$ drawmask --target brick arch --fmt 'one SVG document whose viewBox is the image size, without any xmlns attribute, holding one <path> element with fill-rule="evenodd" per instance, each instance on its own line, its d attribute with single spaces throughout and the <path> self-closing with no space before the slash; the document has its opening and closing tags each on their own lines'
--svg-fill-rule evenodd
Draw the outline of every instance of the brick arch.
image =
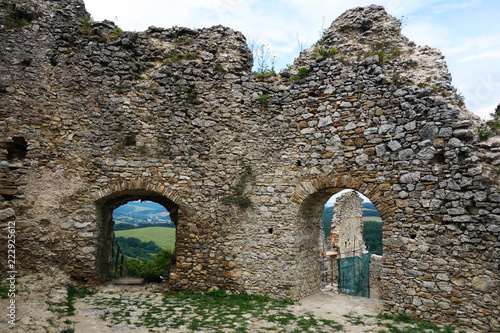
<svg viewBox="0 0 500 333">
<path fill-rule="evenodd" d="M 128 202 L 136 200 L 143 200 L 152 201 L 161 204 L 170 212 L 171 220 L 178 226 L 179 222 L 186 213 L 190 211 L 178 193 L 169 189 L 166 185 L 155 184 L 147 180 L 131 179 L 132 180 L 120 181 L 98 191 L 92 198 L 94 201 L 96 212 L 97 239 L 96 248 L 96 282 L 103 282 L 109 279 L 113 265 L 111 264 L 112 256 L 113 238 L 114 240 L 112 214 L 113 210 Z"/>
<path fill-rule="evenodd" d="M 296 187 L 292 200 L 296 207 L 296 215 L 297 230 L 301 244 L 297 246 L 302 249 L 298 256 L 297 265 L 299 266 L 298 270 L 304 272 L 305 280 L 298 284 L 298 292 L 301 297 L 306 296 L 310 290 L 318 290 L 321 284 L 320 269 L 318 260 L 320 223 L 325 204 L 331 196 L 345 189 L 350 189 L 355 190 L 369 198 L 377 209 L 383 220 L 385 226 L 392 224 L 394 213 L 397 208 L 393 196 L 390 184 L 376 184 L 369 181 L 371 179 L 363 175 L 337 174 L 323 176 L 309 179 L 302 182 Z M 384 251 L 384 256 L 388 253 Z"/>
<path fill-rule="evenodd" d="M 384 220 L 392 220 L 396 207 L 396 200 L 390 183 L 385 183 L 381 184 L 373 182 L 369 178 L 364 175 L 360 175 L 355 177 L 349 174 L 339 174 L 335 175 L 329 175 L 317 177 L 303 181 L 296 188 L 291 201 L 303 208 L 310 201 L 316 201 L 327 196 L 329 197 L 338 192 L 345 189 L 352 189 L 357 191 L 369 198 L 372 203 L 373 203 Z"/>
<path fill-rule="evenodd" d="M 120 180 L 108 185 L 108 186 L 99 190 L 90 197 L 96 202 L 101 202 L 102 200 L 106 200 L 110 197 L 115 196 L 119 193 L 124 193 L 124 192 L 137 190 L 159 195 L 159 196 L 167 198 L 171 201 L 180 206 L 182 205 L 181 196 L 175 191 L 170 190 L 168 187 L 162 184 L 152 182 L 146 179 L 130 179 L 126 180 Z"/>
</svg>

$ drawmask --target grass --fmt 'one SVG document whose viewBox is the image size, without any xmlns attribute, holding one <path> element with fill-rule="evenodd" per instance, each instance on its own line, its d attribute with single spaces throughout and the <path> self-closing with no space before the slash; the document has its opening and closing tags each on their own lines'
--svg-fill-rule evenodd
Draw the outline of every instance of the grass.
<svg viewBox="0 0 500 333">
<path fill-rule="evenodd" d="M 343 315 L 343 317 L 345 317 L 347 321 L 354 325 L 364 325 L 365 323 L 359 316 Z"/>
<path fill-rule="evenodd" d="M 383 222 L 382 218 L 381 217 L 371 216 L 363 216 L 363 221 L 368 221 Z"/>
<path fill-rule="evenodd" d="M 3 299 L 7 299 L 9 298 L 8 293 L 9 295 L 9 288 L 5 286 L 0 286 L 0 298 Z"/>
<path fill-rule="evenodd" d="M 11 4 L 9 4 L 7 10 L 7 12 L 4 18 L 4 23 L 7 28 L 11 28 L 21 26 L 25 24 L 26 22 L 25 18 L 22 17 L 17 10 L 16 7 Z"/>
<path fill-rule="evenodd" d="M 306 332 L 342 332 L 345 328 L 338 321 L 319 318 L 310 313 L 302 314 L 293 311 L 288 307 L 294 303 L 288 299 L 277 300 L 264 295 L 235 294 L 229 295 L 223 290 L 214 290 L 205 294 L 187 292 L 183 293 L 147 294 L 136 293 L 125 295 L 121 295 L 102 293 L 87 299 L 97 311 L 101 312 L 100 318 L 108 323 L 110 327 L 117 325 L 132 325 L 153 331 L 168 331 L 175 328 L 185 332 L 289 332 L 293 333 Z M 441 327 L 431 323 L 414 320 L 404 315 L 396 315 L 383 314 L 376 317 L 368 315 L 344 315 L 342 320 L 356 326 L 365 325 L 365 321 L 371 321 L 371 325 L 376 325 L 374 332 L 413 333 L 465 333 L 450 326 Z M 131 308 L 133 308 L 135 319 L 131 320 Z"/>
<path fill-rule="evenodd" d="M 134 237 L 138 239 L 143 242 L 153 241 L 157 245 L 162 248 L 167 249 L 175 249 L 175 228 L 153 227 L 149 227 L 143 228 L 129 230 L 125 230 L 115 231 L 115 237 Z"/>
<path fill-rule="evenodd" d="M 488 139 L 492 134 L 492 132 L 482 129 L 478 132 L 478 137 L 479 141 L 484 141 Z"/>
<path fill-rule="evenodd" d="M 455 327 L 449 326 L 441 327 L 435 324 L 423 321 L 414 320 L 409 317 L 405 315 L 398 315 L 394 316 L 389 314 L 381 314 L 376 317 L 378 321 L 376 325 L 388 328 L 390 333 L 432 333 L 430 332 L 439 333 L 457 333 Z M 466 333 L 465 331 L 461 330 L 457 332 L 460 333 Z M 382 332 L 386 332 L 385 330 Z"/>
<path fill-rule="evenodd" d="M 77 298 L 84 298 L 85 296 L 94 294 L 97 291 L 71 286 L 69 286 L 67 290 L 67 315 L 70 316 L 74 315 L 75 313 L 74 303 Z"/>
<path fill-rule="evenodd" d="M 125 296 L 109 298 L 104 295 L 94 301 L 96 308 L 102 311 L 101 319 L 115 325 L 128 322 L 126 307 L 132 304 L 137 310 L 137 321 L 133 324 L 137 327 L 145 327 L 152 331 L 158 328 L 165 329 L 176 328 L 187 332 L 196 331 L 219 332 L 249 332 L 251 323 L 266 321 L 271 324 L 260 328 L 265 331 L 294 332 L 302 332 L 311 330 L 317 332 L 334 332 L 342 329 L 342 325 L 334 321 L 319 319 L 309 315 L 304 316 L 295 314 L 286 307 L 294 303 L 290 299 L 277 300 L 264 295 L 237 294 L 229 295 L 223 290 L 214 290 L 206 294 L 192 293 L 165 293 L 161 300 L 140 295 L 133 299 Z"/>
</svg>

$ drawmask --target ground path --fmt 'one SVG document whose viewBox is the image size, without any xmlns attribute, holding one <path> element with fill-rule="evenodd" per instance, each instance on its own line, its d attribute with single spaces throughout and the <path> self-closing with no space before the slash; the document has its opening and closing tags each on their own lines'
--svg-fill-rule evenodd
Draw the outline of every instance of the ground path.
<svg viewBox="0 0 500 333">
<path fill-rule="evenodd" d="M 137 286 L 117 286 L 110 284 L 99 287 L 98 292 L 83 298 L 76 298 L 74 304 L 74 314 L 68 315 L 68 280 L 63 276 L 54 273 L 23 276 L 18 279 L 18 293 L 16 297 L 16 325 L 12 326 L 7 323 L 7 306 L 10 299 L 0 299 L 0 332 L 60 332 L 93 333 L 136 332 L 140 333 L 153 332 L 168 332 L 172 333 L 191 332 L 243 332 L 252 333 L 273 331 L 290 333 L 311 332 L 386 332 L 390 330 L 383 324 L 392 323 L 403 329 L 405 324 L 377 318 L 383 308 L 381 300 L 356 297 L 325 290 L 312 295 L 284 308 L 266 308 L 241 314 L 231 313 L 231 309 L 226 309 L 222 312 L 216 308 L 200 310 L 187 301 L 173 297 L 167 300 L 164 296 L 165 284 L 148 284 Z M 203 327 L 208 321 L 219 322 L 223 321 L 230 324 L 218 329 L 208 329 Z M 436 330 L 410 332 L 442 332 Z"/>
</svg>

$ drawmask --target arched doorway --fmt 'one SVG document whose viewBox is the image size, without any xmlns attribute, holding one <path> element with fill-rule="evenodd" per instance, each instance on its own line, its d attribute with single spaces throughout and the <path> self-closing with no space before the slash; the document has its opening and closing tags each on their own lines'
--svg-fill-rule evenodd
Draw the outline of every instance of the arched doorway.
<svg viewBox="0 0 500 333">
<path fill-rule="evenodd" d="M 114 231 L 114 265 L 113 278 L 121 277 L 138 278 L 151 282 L 167 281 L 175 249 L 176 226 L 170 219 L 170 214 L 165 207 L 155 202 L 146 200 L 138 201 L 132 201 L 120 206 L 113 211 Z M 128 269 L 124 271 L 121 263 L 122 257 Z"/>
<path fill-rule="evenodd" d="M 299 206 L 296 214 L 298 249 L 297 271 L 301 272 L 300 276 L 301 282 L 296 290 L 301 298 L 321 289 L 321 266 L 320 255 L 321 251 L 319 239 L 322 231 L 321 224 L 322 215 L 326 202 L 334 195 L 345 189 L 355 190 L 369 198 L 377 210 L 386 225 L 392 225 L 396 208 L 390 184 L 383 184 L 365 183 L 362 175 L 355 178 L 349 175 L 338 175 L 304 181 L 294 192 L 293 201 Z M 380 286 L 384 287 L 384 274 L 382 269 Z M 384 251 L 384 258 L 391 255 L 390 251 Z M 379 296 L 384 299 L 384 294 Z"/>
<path fill-rule="evenodd" d="M 115 192 L 103 197 L 96 201 L 97 223 L 97 229 L 96 281 L 101 283 L 109 280 L 112 275 L 113 265 L 113 228 L 114 224 L 113 219 L 113 211 L 117 208 L 129 202 L 141 200 L 144 201 L 151 201 L 159 204 L 166 208 L 170 214 L 171 221 L 177 226 L 178 222 L 179 205 L 172 200 L 165 196 L 152 190 L 138 189 L 127 189 Z"/>
<path fill-rule="evenodd" d="M 383 249 L 382 244 L 382 219 L 375 206 L 366 196 L 354 190 L 346 190 L 339 192 L 331 197 L 325 205 L 322 218 L 322 225 L 324 232 L 324 238 L 320 237 L 321 257 L 323 261 L 322 270 L 322 284 L 326 290 L 337 291 L 354 295 L 373 298 L 379 298 L 381 293 L 380 282 Z"/>
</svg>

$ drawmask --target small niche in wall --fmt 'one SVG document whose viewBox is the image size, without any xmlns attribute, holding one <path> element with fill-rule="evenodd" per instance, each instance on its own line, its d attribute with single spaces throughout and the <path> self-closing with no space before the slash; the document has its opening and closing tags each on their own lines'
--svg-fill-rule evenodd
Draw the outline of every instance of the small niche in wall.
<svg viewBox="0 0 500 333">
<path fill-rule="evenodd" d="M 7 159 L 10 160 L 21 160 L 25 158 L 27 153 L 27 143 L 24 137 L 12 137 L 12 142 L 8 143 L 6 148 L 7 150 Z"/>
<path fill-rule="evenodd" d="M 126 146 L 135 146 L 136 142 L 136 138 L 135 134 L 130 134 L 126 136 L 125 135 L 124 141 L 123 141 Z"/>
</svg>

